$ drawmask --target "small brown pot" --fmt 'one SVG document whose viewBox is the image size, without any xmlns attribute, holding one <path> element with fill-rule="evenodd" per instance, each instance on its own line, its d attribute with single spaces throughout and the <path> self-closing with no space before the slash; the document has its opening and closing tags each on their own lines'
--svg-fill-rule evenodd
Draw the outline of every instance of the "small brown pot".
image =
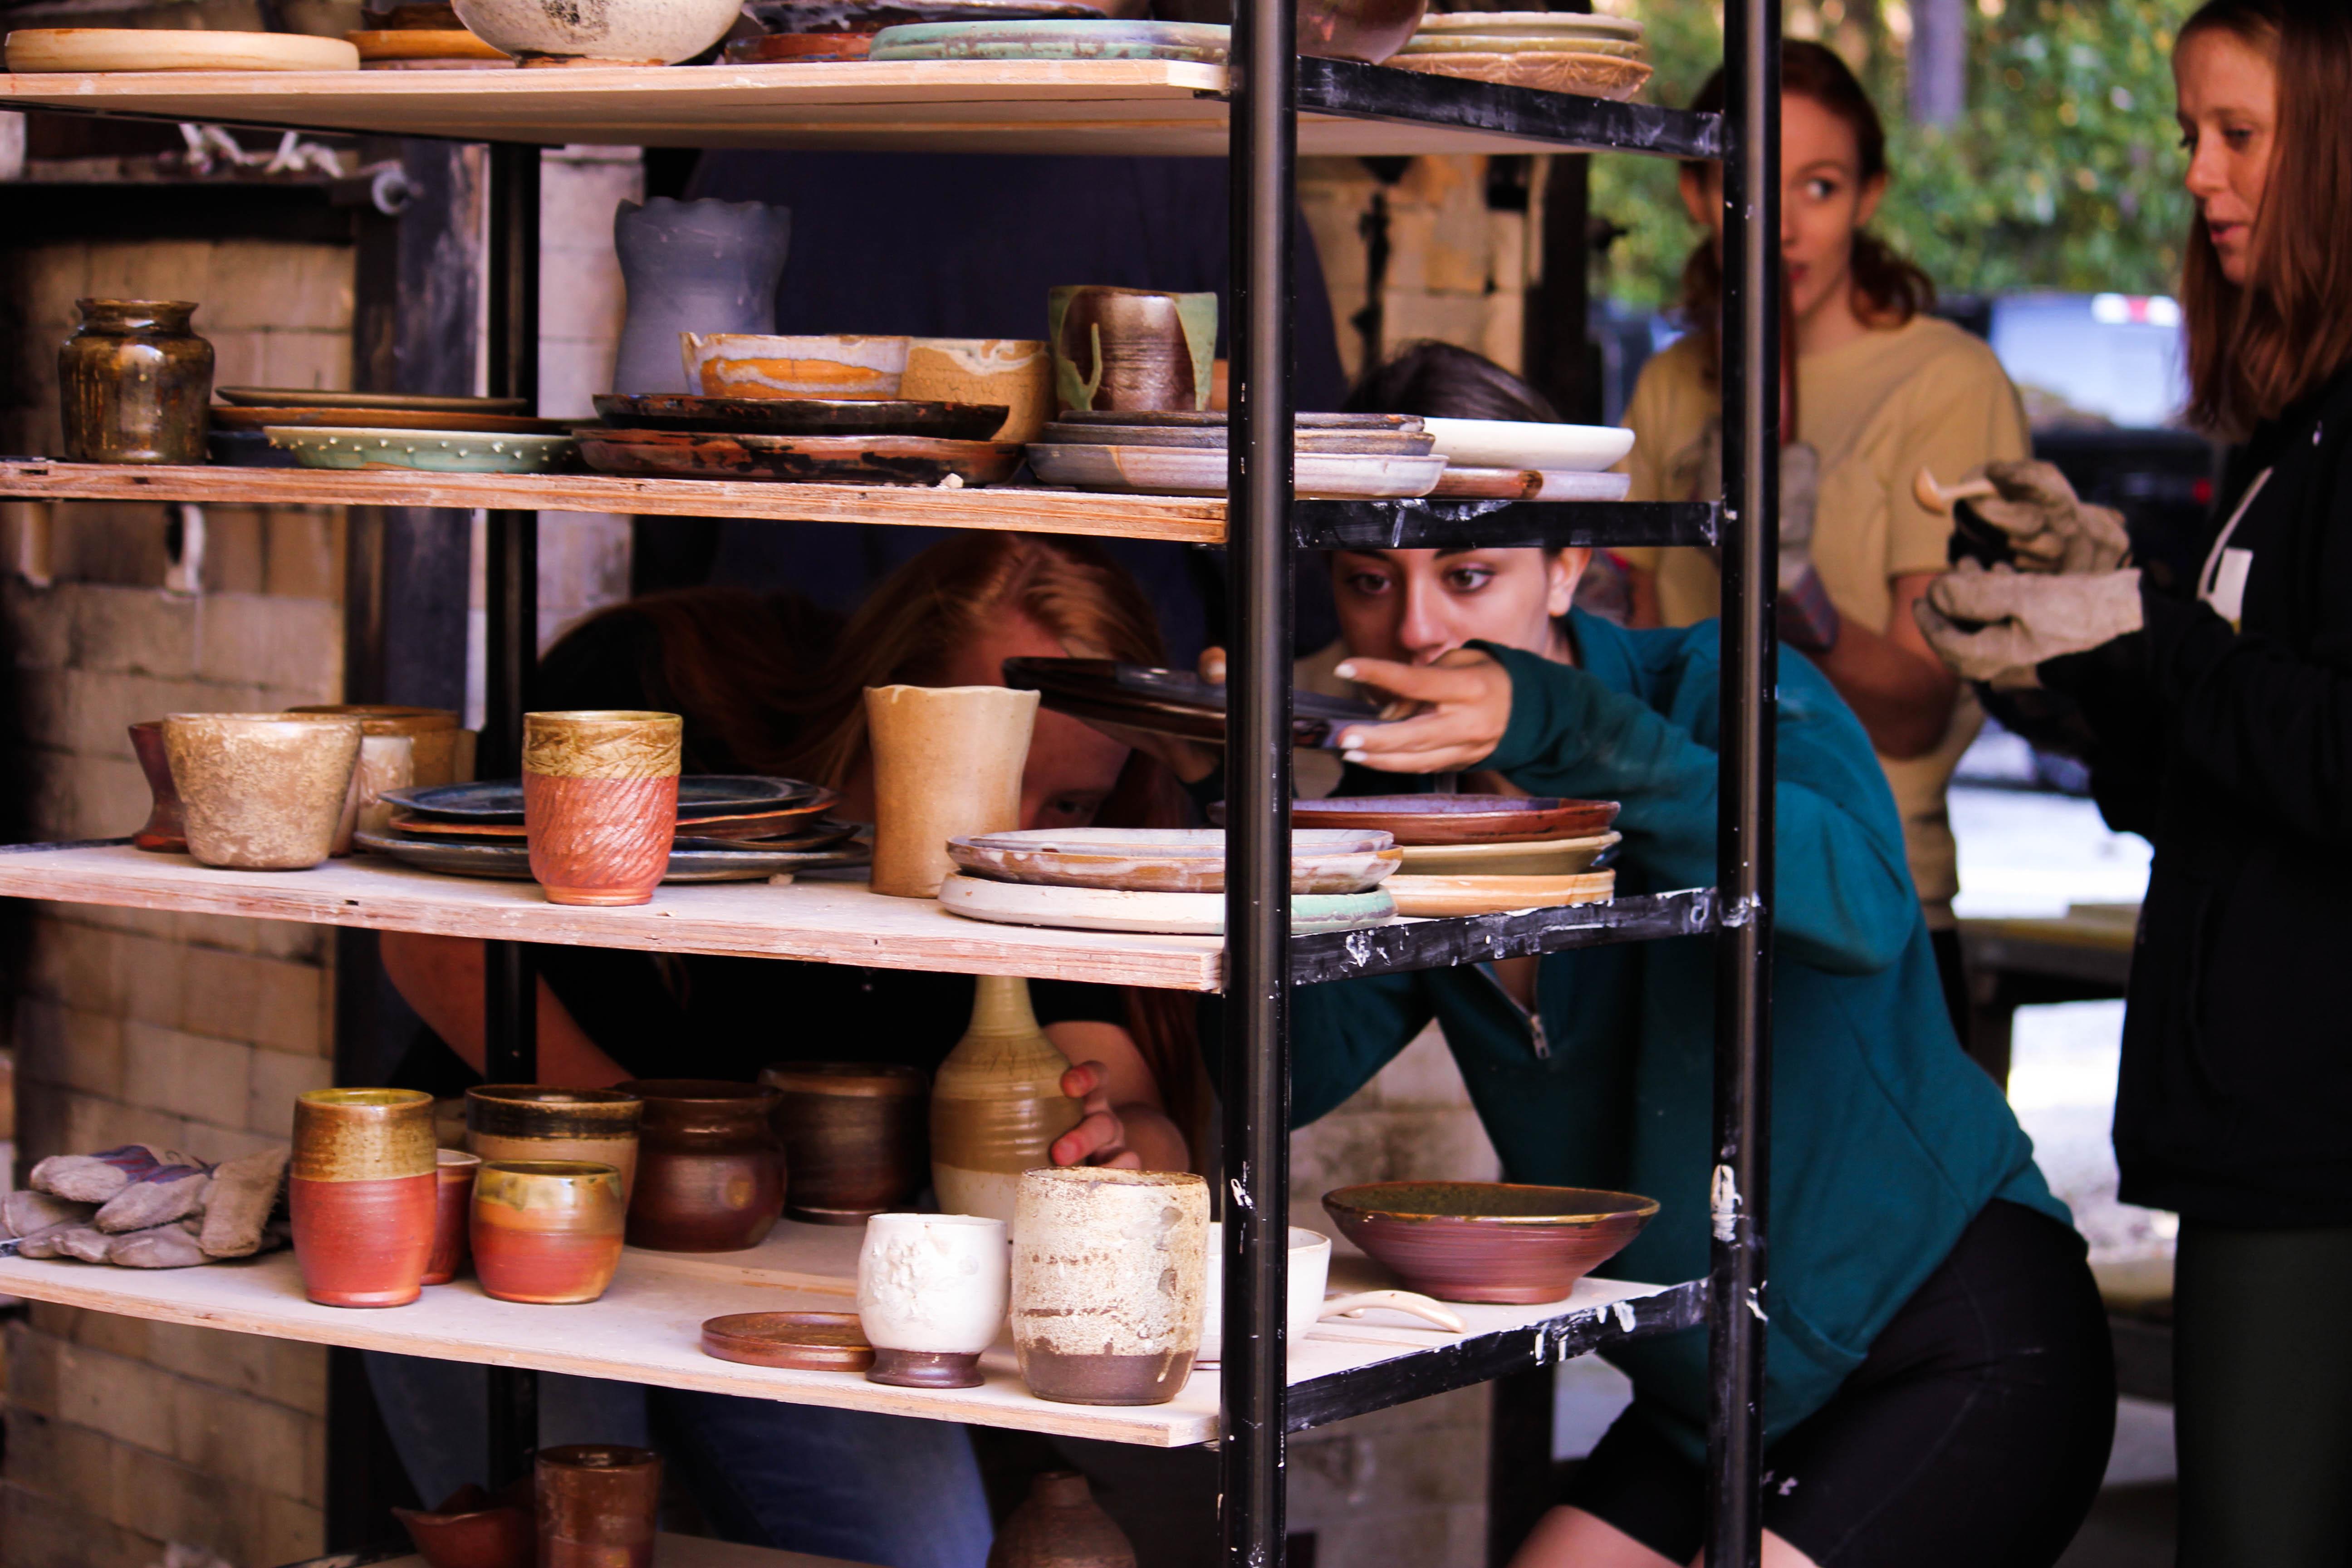
<svg viewBox="0 0 2352 1568">
<path fill-rule="evenodd" d="M 320 1304 L 358 1307 L 397 1306 L 415 1300 L 433 1248 L 436 1184 L 431 1097 L 418 1091 L 390 1089 L 329 1089 L 297 1096 L 289 1186 L 296 1254 L 308 1298 Z"/>
<path fill-rule="evenodd" d="M 1012 1513 L 995 1537 L 986 1561 L 986 1568 L 1136 1568 L 1137 1559 L 1132 1544 L 1092 1497 L 1087 1478 L 1075 1471 L 1054 1471 L 1035 1476 L 1028 1498 Z"/>
<path fill-rule="evenodd" d="M 614 1445 L 575 1445 L 541 1449 L 535 1459 L 539 1568 L 650 1568 L 653 1560 L 662 1469 L 660 1458 L 650 1450 Z"/>
<path fill-rule="evenodd" d="M 185 852 L 187 847 L 182 805 L 173 780 L 163 738 L 163 722 L 158 719 L 127 726 L 133 749 L 150 789 L 152 802 L 150 817 L 132 837 L 133 846 L 140 849 L 163 852 Z"/>
<path fill-rule="evenodd" d="M 287 711 L 347 716 L 361 719 L 367 736 L 409 736 L 412 745 L 414 784 L 422 788 L 458 783 L 457 760 L 462 730 L 457 713 L 448 710 L 382 704 L 321 704 L 296 707 Z"/>
<path fill-rule="evenodd" d="M 627 710 L 526 713 L 522 763 L 527 837 L 532 873 L 551 903 L 617 907 L 648 903 L 666 871 L 675 832 L 683 721 L 677 714 Z"/>
<path fill-rule="evenodd" d="M 904 1209 L 922 1188 L 929 1173 L 927 1075 L 916 1068 L 897 1064 L 782 1063 L 763 1068 L 760 1081 L 781 1091 L 773 1119 L 787 1170 L 786 1213 L 798 1221 L 835 1225 L 862 1224 L 875 1214 Z"/>
<path fill-rule="evenodd" d="M 625 1202 L 634 1190 L 643 1104 L 635 1095 L 611 1089 L 560 1089 L 542 1085 L 479 1085 L 466 1092 L 467 1145 L 484 1161 L 582 1161 L 613 1165 L 620 1172 Z"/>
<path fill-rule="evenodd" d="M 204 463 L 215 351 L 191 326 L 195 302 L 89 299 L 75 301 L 82 321 L 58 352 L 58 376 L 64 455 L 68 460 L 106 463 Z"/>
<path fill-rule="evenodd" d="M 340 826 L 362 736 L 357 721 L 252 713 L 169 714 L 163 721 L 171 773 L 183 803 L 189 852 L 205 865 L 240 869 L 302 869 L 327 859 Z"/>
<path fill-rule="evenodd" d="M 467 1258 L 473 1185 L 481 1162 L 478 1156 L 459 1151 L 442 1149 L 438 1152 L 435 1244 L 422 1284 L 428 1285 L 445 1284 L 454 1279 Z"/>
<path fill-rule="evenodd" d="M 784 1180 L 783 1151 L 770 1120 L 781 1095 L 772 1088 L 715 1080 L 635 1080 L 618 1087 L 645 1100 L 638 1182 L 630 1201 L 627 1237 L 631 1245 L 658 1250 L 693 1252 L 736 1251 L 754 1247 L 765 1237 L 783 1210 Z"/>
<path fill-rule="evenodd" d="M 485 1293 L 500 1300 L 540 1304 L 575 1304 L 596 1300 L 609 1285 L 620 1260 L 626 1208 L 616 1171 L 611 1165 L 571 1161 L 484 1162 L 475 1181 L 470 1236 L 476 1276 Z"/>
</svg>

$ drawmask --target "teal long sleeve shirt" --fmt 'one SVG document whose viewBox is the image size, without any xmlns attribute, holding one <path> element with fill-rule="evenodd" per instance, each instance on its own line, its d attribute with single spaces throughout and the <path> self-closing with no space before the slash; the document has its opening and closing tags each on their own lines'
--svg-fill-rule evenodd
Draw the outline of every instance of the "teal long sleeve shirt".
<svg viewBox="0 0 2352 1568">
<path fill-rule="evenodd" d="M 1769 1441 L 1822 1405 L 1989 1199 L 2006 1198 L 2070 1222 L 2032 1163 L 2031 1145 L 1996 1085 L 1963 1054 L 1948 1021 L 1927 933 L 1906 868 L 1898 816 L 1864 731 L 1828 683 L 1804 658 L 1782 658 L 1777 739 L 1776 862 L 1765 1419 Z M 1712 939 L 1687 938 L 1551 953 L 1541 959 L 1533 1014 L 1524 1013 L 1484 966 L 1418 972 L 1303 987 L 1294 1004 L 1293 1121 L 1307 1123 L 1341 1103 L 1435 1018 L 1511 1181 L 1632 1190 L 1661 1201 L 1658 1216 L 1603 1273 L 1665 1284 L 1707 1270 L 1714 1035 Z M 1711 885 L 1715 875 L 1719 724 L 1717 624 L 1634 633 L 1579 613 L 1572 621 L 1579 667 L 1487 645 L 1512 679 L 1508 729 L 1486 763 L 1530 794 L 1619 800 L 1621 895 Z M 1705 1331 L 1694 1328 L 1607 1352 L 1635 1382 L 1636 1408 L 1696 1459 L 1702 1450 L 1706 1393 Z M 1397 778 L 1350 770 L 1349 784 L 1393 791 Z"/>
</svg>

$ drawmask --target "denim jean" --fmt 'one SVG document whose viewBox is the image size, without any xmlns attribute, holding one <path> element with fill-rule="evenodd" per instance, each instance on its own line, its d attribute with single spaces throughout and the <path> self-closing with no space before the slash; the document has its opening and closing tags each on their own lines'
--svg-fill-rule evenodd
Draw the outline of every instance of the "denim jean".
<svg viewBox="0 0 2352 1568">
<path fill-rule="evenodd" d="M 429 1510 L 466 1482 L 483 1483 L 488 1479 L 488 1369 L 479 1365 L 369 1351 L 364 1356 L 368 1377 L 385 1426 L 420 1500 Z M 539 1444 L 606 1443 L 650 1447 L 644 1388 L 631 1384 L 541 1373 L 539 1381 Z"/>
</svg>

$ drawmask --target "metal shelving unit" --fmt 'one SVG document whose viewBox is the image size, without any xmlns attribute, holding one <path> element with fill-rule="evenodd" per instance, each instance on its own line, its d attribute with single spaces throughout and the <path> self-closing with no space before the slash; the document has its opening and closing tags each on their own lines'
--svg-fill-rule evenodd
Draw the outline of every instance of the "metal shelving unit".
<svg viewBox="0 0 2352 1568">
<path fill-rule="evenodd" d="M 1289 1432 L 1583 1353 L 1608 1339 L 1708 1326 L 1711 1363 L 1709 1562 L 1757 1562 L 1769 1037 L 1778 388 L 1777 184 L 1780 9 L 1776 0 L 1728 0 L 1726 114 L 1701 115 L 1295 57 L 1292 7 L 1283 0 L 1237 0 L 1231 68 L 1146 62 L 871 64 L 512 73 L 0 78 L 0 104 L 11 108 L 491 141 L 490 392 L 528 397 L 536 391 L 537 153 L 547 142 L 1229 154 L 1233 208 L 1231 498 L 1227 503 L 982 489 L 960 494 L 651 481 L 238 473 L 247 500 L 489 508 L 489 698 L 482 767 L 512 768 L 533 651 L 537 507 L 1124 533 L 1224 544 L 1232 552 L 1229 941 L 1217 942 L 992 932 L 901 954 L 908 965 L 1034 974 L 1130 964 L 1137 983 L 1225 991 L 1226 1342 L 1218 1414 L 1227 1562 L 1270 1568 L 1285 1555 L 1284 1442 Z M 1290 589 L 1293 546 L 1712 544 L 1724 567 L 1718 885 L 1595 906 L 1400 924 L 1366 932 L 1288 937 Z M 1596 944 L 1713 933 L 1717 947 L 1714 1251 L 1708 1278 L 1472 1332 L 1447 1344 L 1293 1380 L 1284 1328 L 1289 998 L 1296 985 Z M 1722 159 L 1725 166 L 1725 505 L 1297 500 L 1293 495 L 1288 217 L 1300 148 L 1315 153 L 1589 151 Z M 466 931 L 492 941 L 487 1021 L 491 1077 L 536 1075 L 527 940 L 840 958 L 820 929 L 857 919 L 813 901 L 725 913 L 723 889 L 672 889 L 666 917 L 563 925 L 514 888 L 447 888 L 388 868 L 330 868 L 241 889 L 233 873 L 166 871 L 110 845 L 35 847 L 0 858 L 0 894 L 217 910 L 380 928 Z M 216 500 L 221 473 L 0 463 L 0 497 Z M 468 1342 L 467 1358 L 494 1365 L 493 1463 L 516 1464 L 536 1423 L 531 1356 Z M 62 1277 L 20 1262 L 5 1270 L 10 1291 L 62 1300 Z M 352 1343 L 346 1331 L 278 1323 L 262 1312 L 247 1330 Z M 146 1315 L 221 1322 L 156 1285 Z M 810 1398 L 782 1379 L 768 1396 Z"/>
</svg>

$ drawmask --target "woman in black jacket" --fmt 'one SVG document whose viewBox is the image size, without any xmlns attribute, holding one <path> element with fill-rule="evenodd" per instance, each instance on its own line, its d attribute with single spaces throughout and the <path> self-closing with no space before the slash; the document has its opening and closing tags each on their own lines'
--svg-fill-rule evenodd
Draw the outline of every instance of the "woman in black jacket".
<svg viewBox="0 0 2352 1568">
<path fill-rule="evenodd" d="M 2189 190 L 2198 205 L 2183 279 L 2195 420 L 2237 440 L 2198 581 L 2179 595 L 2162 593 L 2127 566 L 2115 516 L 2083 505 L 2044 465 L 2010 465 L 1988 473 L 2000 494 L 1976 510 L 2007 534 L 2018 567 L 1965 568 L 1937 581 L 1919 613 L 1931 642 L 1962 675 L 2010 691 L 2040 686 L 2076 703 L 2093 735 L 2097 798 L 2111 825 L 2146 834 L 2156 848 L 2132 971 L 2115 1134 L 2125 1201 L 2178 1212 L 2176 1392 L 2181 1487 L 2180 1563 L 2341 1568 L 2352 1548 L 2352 9 L 2339 0 L 2210 0 L 2182 29 L 2174 61 Z"/>
</svg>

